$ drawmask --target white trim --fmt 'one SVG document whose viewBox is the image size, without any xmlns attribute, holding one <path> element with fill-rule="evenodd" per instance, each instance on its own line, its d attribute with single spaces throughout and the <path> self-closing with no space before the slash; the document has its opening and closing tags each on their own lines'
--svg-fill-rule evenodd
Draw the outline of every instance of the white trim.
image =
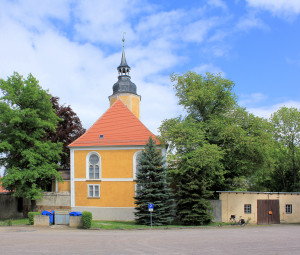
<svg viewBox="0 0 300 255">
<path fill-rule="evenodd" d="M 117 181 L 115 182 L 124 181 L 126 182 L 127 181 L 132 181 L 135 179 L 131 178 L 102 178 L 101 181 L 106 181 L 110 182 L 108 181 L 112 182 Z"/>
<path fill-rule="evenodd" d="M 87 146 L 69 147 L 75 151 L 80 150 L 80 151 L 85 150 L 95 151 L 98 150 L 140 150 L 144 149 L 145 145 L 131 146 L 123 146 L 119 145 L 121 146 L 106 146 L 108 147 L 102 146 L 93 146 L 89 147 Z"/>
<path fill-rule="evenodd" d="M 92 179 L 95 180 L 100 180 L 102 175 L 101 162 L 101 156 L 98 152 L 94 151 L 92 151 L 88 153 L 86 157 L 86 179 L 89 179 L 89 157 L 94 154 L 96 154 L 99 158 L 99 163 L 97 164 L 99 167 L 99 179 Z"/>
<path fill-rule="evenodd" d="M 91 198 L 100 198 L 101 194 L 100 193 L 100 184 L 89 184 L 87 185 L 88 191 L 87 192 L 88 196 L 86 197 Z M 97 186 L 98 186 L 99 194 L 99 196 L 95 196 L 95 191 L 94 187 Z M 93 186 L 91 187 L 93 187 L 93 196 L 90 196 L 89 193 L 89 187 Z"/>
<path fill-rule="evenodd" d="M 75 207 L 75 184 L 74 167 L 74 161 L 75 163 L 74 154 L 74 149 L 70 149 L 70 167 L 71 173 L 69 174 L 71 174 L 70 178 L 71 182 L 70 181 L 71 187 L 71 207 Z"/>
<path fill-rule="evenodd" d="M 137 163 L 136 165 L 137 161 L 136 163 L 138 155 L 144 150 L 140 150 L 136 152 L 135 151 L 133 158 L 133 179 L 136 179 L 136 171 Z"/>
<path fill-rule="evenodd" d="M 78 178 L 73 179 L 77 182 L 81 181 L 82 182 L 88 181 L 86 182 L 93 181 L 97 182 L 100 181 L 105 181 L 103 182 L 107 181 L 110 182 L 108 181 L 112 182 L 117 181 L 115 182 L 124 181 L 132 181 L 135 179 L 131 178 L 110 178 L 94 179 Z"/>
<path fill-rule="evenodd" d="M 117 208 L 115 209 L 123 208 L 121 209 L 132 208 L 136 208 L 134 207 L 106 207 L 92 206 L 75 206 L 73 207 L 77 208 L 75 207 L 80 208 L 84 207 L 89 208 L 105 208 L 114 209 Z"/>
</svg>

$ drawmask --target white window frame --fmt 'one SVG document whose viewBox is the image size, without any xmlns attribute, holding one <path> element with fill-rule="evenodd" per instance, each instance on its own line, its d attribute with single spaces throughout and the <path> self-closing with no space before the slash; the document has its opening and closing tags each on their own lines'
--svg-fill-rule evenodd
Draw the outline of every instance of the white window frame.
<svg viewBox="0 0 300 255">
<path fill-rule="evenodd" d="M 135 152 L 133 158 L 133 179 L 136 179 L 137 167 L 137 160 L 138 156 L 142 153 L 143 150 L 138 150 L 140 151 Z"/>
<path fill-rule="evenodd" d="M 285 206 L 285 210 L 286 214 L 292 214 L 292 204 L 286 204 Z"/>
<path fill-rule="evenodd" d="M 250 204 L 244 204 L 244 213 L 247 214 L 251 214 L 252 212 L 252 205 Z"/>
<path fill-rule="evenodd" d="M 89 180 L 100 180 L 102 176 L 101 161 L 101 157 L 99 153 L 95 151 L 91 151 L 93 152 L 89 152 L 86 157 L 86 179 Z M 99 163 L 97 164 L 99 167 L 99 178 L 95 179 L 94 177 L 94 179 L 90 179 L 89 176 L 89 169 L 90 165 L 89 160 L 90 156 L 92 156 L 93 155 L 97 155 L 99 158 Z"/>
<path fill-rule="evenodd" d="M 100 198 L 100 192 L 101 194 L 100 189 L 100 184 L 88 184 L 87 187 L 88 198 Z M 99 194 L 99 196 L 96 196 L 95 193 L 95 186 L 98 186 Z M 91 197 L 90 194 L 89 190 L 90 192 L 90 188 L 91 186 L 93 190 L 93 194 Z"/>
</svg>

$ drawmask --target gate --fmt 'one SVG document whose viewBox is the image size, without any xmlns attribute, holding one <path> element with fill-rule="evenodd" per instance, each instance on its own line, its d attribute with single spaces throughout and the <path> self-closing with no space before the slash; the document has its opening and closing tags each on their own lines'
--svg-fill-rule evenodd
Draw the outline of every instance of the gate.
<svg viewBox="0 0 300 255">
<path fill-rule="evenodd" d="M 55 225 L 69 225 L 69 212 L 67 211 L 58 211 L 56 210 L 55 212 L 55 216 L 54 221 Z"/>
<path fill-rule="evenodd" d="M 257 200 L 257 224 L 278 224 L 280 223 L 279 204 L 279 200 Z"/>
</svg>

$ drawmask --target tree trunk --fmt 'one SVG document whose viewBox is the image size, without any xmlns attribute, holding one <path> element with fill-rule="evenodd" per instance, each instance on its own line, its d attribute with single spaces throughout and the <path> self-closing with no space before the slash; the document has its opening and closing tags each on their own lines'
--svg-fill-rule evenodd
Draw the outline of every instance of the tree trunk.
<svg viewBox="0 0 300 255">
<path fill-rule="evenodd" d="M 36 200 L 31 200 L 31 210 L 32 212 L 36 212 Z"/>
</svg>

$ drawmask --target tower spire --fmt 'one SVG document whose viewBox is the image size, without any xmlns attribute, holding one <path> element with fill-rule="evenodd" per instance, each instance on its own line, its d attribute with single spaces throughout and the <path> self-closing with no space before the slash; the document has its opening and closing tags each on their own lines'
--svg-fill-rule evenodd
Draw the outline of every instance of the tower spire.
<svg viewBox="0 0 300 255">
<path fill-rule="evenodd" d="M 131 77 L 129 75 L 130 71 L 130 67 L 127 63 L 125 55 L 125 36 L 124 38 L 125 33 L 123 33 L 123 36 L 122 41 L 123 45 L 121 61 L 120 65 L 117 67 L 118 73 L 118 80 L 113 86 L 113 93 L 110 97 L 109 95 L 110 105 L 112 105 L 116 100 L 120 99 L 135 115 L 135 116 L 139 118 L 139 105 L 141 98 L 141 96 L 137 94 L 137 88 L 135 84 L 131 81 Z"/>
<path fill-rule="evenodd" d="M 124 47 L 125 41 L 125 37 L 124 37 L 126 33 L 124 31 L 122 40 L 123 44 L 123 48 L 122 53 L 121 62 L 118 68 L 117 67 L 119 74 L 119 76 L 125 75 L 129 76 L 130 68 L 128 65 L 126 60 Z"/>
</svg>

